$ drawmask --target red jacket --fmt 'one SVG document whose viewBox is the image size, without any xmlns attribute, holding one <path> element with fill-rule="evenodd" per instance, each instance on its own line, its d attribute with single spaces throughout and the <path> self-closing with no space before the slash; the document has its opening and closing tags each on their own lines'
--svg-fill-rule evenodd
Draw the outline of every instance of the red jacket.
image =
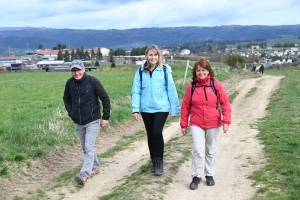
<svg viewBox="0 0 300 200">
<path fill-rule="evenodd" d="M 192 86 L 191 82 L 188 86 L 182 101 L 181 114 L 180 124 L 181 128 L 188 128 L 188 120 L 190 115 L 190 126 L 196 126 L 200 127 L 204 129 L 218 127 L 224 124 L 231 124 L 231 106 L 229 101 L 228 96 L 225 90 L 219 81 L 215 79 L 214 82 L 215 89 L 217 90 L 217 97 L 213 90 L 210 86 L 210 75 L 209 75 L 203 79 L 197 78 L 196 83 L 196 87 L 192 96 L 191 95 L 191 90 Z M 218 106 L 218 99 L 221 105 L 222 115 Z M 209 87 L 202 87 L 207 86 Z"/>
</svg>

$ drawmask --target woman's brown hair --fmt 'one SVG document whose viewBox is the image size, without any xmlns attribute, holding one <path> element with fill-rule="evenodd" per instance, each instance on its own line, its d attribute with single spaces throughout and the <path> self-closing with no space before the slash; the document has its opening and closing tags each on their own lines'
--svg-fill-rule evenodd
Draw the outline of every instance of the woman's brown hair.
<svg viewBox="0 0 300 200">
<path fill-rule="evenodd" d="M 214 72 L 209 63 L 207 59 L 205 58 L 200 58 L 194 65 L 193 69 L 192 70 L 193 80 L 196 80 L 196 70 L 199 68 L 203 68 L 209 71 L 210 77 L 213 78 L 214 76 Z"/>
</svg>

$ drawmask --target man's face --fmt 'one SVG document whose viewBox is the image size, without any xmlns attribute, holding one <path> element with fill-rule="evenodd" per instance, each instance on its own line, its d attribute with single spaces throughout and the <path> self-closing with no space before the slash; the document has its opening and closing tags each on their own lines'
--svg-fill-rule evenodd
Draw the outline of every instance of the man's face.
<svg viewBox="0 0 300 200">
<path fill-rule="evenodd" d="M 76 68 L 73 68 L 71 71 L 72 75 L 76 80 L 80 80 L 83 76 L 85 71 L 85 68 L 80 69 Z"/>
</svg>

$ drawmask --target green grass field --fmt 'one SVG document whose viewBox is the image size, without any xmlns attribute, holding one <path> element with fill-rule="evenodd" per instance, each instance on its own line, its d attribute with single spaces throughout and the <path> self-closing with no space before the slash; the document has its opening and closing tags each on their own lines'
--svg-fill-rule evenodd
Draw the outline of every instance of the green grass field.
<svg viewBox="0 0 300 200">
<path fill-rule="evenodd" d="M 30 158 L 42 157 L 55 148 L 77 142 L 77 135 L 74 130 L 74 127 L 65 110 L 62 98 L 66 80 L 71 77 L 71 73 L 67 72 L 55 72 L 47 73 L 43 71 L 33 71 L 35 72 L 13 73 L 1 73 L 0 86 L 1 91 L 0 100 L 1 105 L 0 110 L 0 165 L 6 161 L 14 162 L 26 160 Z M 104 86 L 110 97 L 112 106 L 110 124 L 112 126 L 123 124 L 131 118 L 131 88 L 134 74 L 137 67 L 136 65 L 120 66 L 112 70 L 108 67 L 105 68 L 103 72 L 86 72 L 98 78 Z M 183 77 L 185 67 L 184 63 L 176 67 L 174 74 L 175 80 Z M 179 89 L 180 94 L 184 93 Z"/>
<path fill-rule="evenodd" d="M 262 169 L 254 173 L 250 178 L 256 180 L 256 185 L 263 185 L 259 189 L 255 199 L 268 199 L 285 200 L 300 199 L 300 136 L 299 132 L 300 126 L 300 70 L 271 70 L 266 73 L 268 74 L 275 75 L 285 75 L 285 78 L 281 82 L 280 87 L 277 91 L 273 93 L 270 103 L 267 108 L 268 115 L 257 124 L 259 132 L 258 138 L 261 140 L 265 147 L 264 149 L 267 160 L 267 165 Z"/>
<path fill-rule="evenodd" d="M 79 142 L 73 125 L 64 108 L 62 97 L 66 80 L 72 76 L 69 72 L 52 72 L 48 73 L 39 71 L 19 73 L 8 73 L 0 74 L 0 148 L 0 176 L 9 178 L 9 173 L 13 167 L 12 163 L 23 163 L 29 159 L 43 157 L 56 148 Z M 254 198 L 259 199 L 300 199 L 300 138 L 299 134 L 300 110 L 299 106 L 300 94 L 300 71 L 294 70 L 266 70 L 266 74 L 275 75 L 285 75 L 280 87 L 273 95 L 267 110 L 269 114 L 256 125 L 260 132 L 258 136 L 265 146 L 265 152 L 268 162 L 264 168 L 256 172 L 250 177 L 256 181 L 256 185 L 262 185 Z M 112 71 L 107 66 L 103 72 L 87 72 L 100 79 L 111 99 L 112 108 L 111 113 L 110 126 L 122 125 L 131 118 L 131 87 L 136 65 L 121 65 Z M 181 99 L 188 84 L 192 79 L 189 71 L 186 84 L 182 85 L 186 62 L 172 65 L 174 78 L 177 84 L 178 94 Z M 237 75 L 237 71 L 222 71 L 218 63 L 212 63 L 216 68 L 217 79 L 224 80 L 233 75 Z M 175 174 L 176 165 L 174 165 Z"/>
<path fill-rule="evenodd" d="M 71 73 L 67 72 L 56 72 L 32 71 L 34 72 L 12 73 L 5 73 L 1 74 L 0 85 L 1 92 L 0 99 L 0 125 L 0 165 L 5 161 L 14 162 L 24 161 L 30 158 L 43 157 L 53 150 L 59 147 L 71 144 L 78 141 L 72 121 L 69 118 L 65 110 L 62 98 L 66 81 L 71 77 Z M 101 81 L 110 97 L 112 106 L 110 122 L 111 126 L 121 125 L 127 122 L 131 117 L 131 88 L 135 69 L 139 66 L 133 65 L 121 65 L 112 70 L 107 64 L 102 72 L 96 71 L 87 73 L 96 77 Z M 173 64 L 173 77 L 177 84 L 178 93 L 180 98 L 183 96 L 186 86 L 191 80 L 191 75 L 190 70 L 185 84 L 182 84 L 185 70 L 186 63 Z M 225 79 L 229 73 L 219 73 L 219 79 Z M 216 70 L 220 70 L 219 66 Z"/>
</svg>

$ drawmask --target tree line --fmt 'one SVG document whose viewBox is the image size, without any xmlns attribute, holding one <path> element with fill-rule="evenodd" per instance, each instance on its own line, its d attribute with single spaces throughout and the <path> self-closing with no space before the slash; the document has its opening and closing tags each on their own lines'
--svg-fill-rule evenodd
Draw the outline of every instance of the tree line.
<svg viewBox="0 0 300 200">
<path fill-rule="evenodd" d="M 52 50 L 59 50 L 57 58 L 57 60 L 64 60 L 65 62 L 69 62 L 75 59 L 83 59 L 81 60 L 95 59 L 96 61 L 104 59 L 103 58 L 103 56 L 99 47 L 95 53 L 94 49 L 91 50 L 91 54 L 86 50 L 84 50 L 84 47 L 78 48 L 76 50 L 72 49 L 71 51 L 67 49 L 65 44 L 57 44 L 57 46 L 52 47 Z M 110 62 L 114 62 L 113 56 L 126 56 L 126 50 L 121 48 L 115 49 L 117 50 L 110 49 L 109 53 L 110 61 Z M 146 50 L 149 47 L 145 46 L 141 47 L 133 48 L 130 52 L 130 56 L 135 56 L 144 55 Z M 43 49 L 43 45 L 39 43 L 38 48 L 39 49 Z M 64 50 L 64 55 L 63 53 Z"/>
</svg>

